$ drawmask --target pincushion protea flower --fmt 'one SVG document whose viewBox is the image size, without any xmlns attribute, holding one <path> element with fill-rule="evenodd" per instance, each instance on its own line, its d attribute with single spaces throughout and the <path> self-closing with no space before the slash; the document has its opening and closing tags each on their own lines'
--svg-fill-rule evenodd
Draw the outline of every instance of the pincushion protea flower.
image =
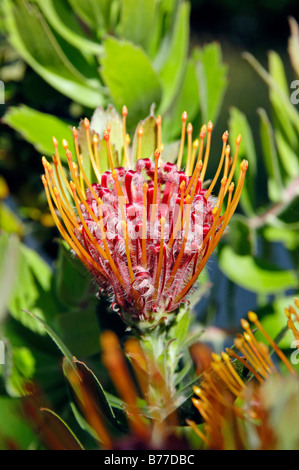
<svg viewBox="0 0 299 470">
<path fill-rule="evenodd" d="M 51 212 L 59 231 L 76 255 L 89 270 L 100 287 L 100 292 L 109 294 L 114 309 L 118 310 L 129 324 L 138 320 L 155 324 L 178 308 L 192 290 L 195 282 L 220 239 L 236 208 L 240 197 L 248 164 L 246 160 L 242 161 L 236 189 L 232 181 L 237 163 L 238 150 L 241 136 L 237 138 L 235 155 L 231 159 L 227 131 L 223 135 L 223 146 L 218 168 L 207 189 L 203 185 L 208 163 L 211 143 L 212 123 L 202 127 L 199 138 L 192 143 L 192 126 L 190 122 L 186 127 L 187 113 L 183 112 L 181 140 L 176 164 L 163 161 L 163 150 L 160 115 L 155 122 L 155 143 L 147 158 L 141 158 L 144 135 L 143 125 L 139 124 L 137 134 L 136 164 L 133 170 L 133 150 L 129 148 L 129 138 L 126 132 L 127 108 L 123 107 L 121 135 L 123 146 L 122 157 L 111 143 L 113 124 L 107 121 L 103 132 L 91 127 L 88 118 L 82 122 L 79 130 L 73 128 L 76 157 L 75 163 L 67 142 L 63 141 L 71 178 L 70 182 L 60 160 L 57 140 L 53 138 L 55 153 L 53 157 L 54 168 L 43 156 L 45 174 L 42 178 Z M 102 171 L 99 153 L 104 144 L 109 171 Z M 185 171 L 181 170 L 186 133 L 188 145 Z M 91 165 L 95 179 L 91 182 L 86 173 L 86 157 Z M 212 196 L 212 192 L 222 171 L 220 190 L 217 197 Z M 82 131 L 88 153 L 83 156 L 82 145 Z M 221 211 L 226 200 L 226 210 Z M 119 166 L 121 156 L 123 166 Z"/>
<path fill-rule="evenodd" d="M 255 444 L 258 449 L 273 449 L 280 445 L 277 441 L 277 429 L 272 429 L 271 421 L 266 406 L 267 398 L 263 397 L 263 385 L 277 375 L 282 381 L 282 388 L 284 378 L 272 357 L 268 346 L 263 342 L 257 340 L 247 320 L 241 319 L 243 334 L 238 334 L 234 342 L 235 349 L 229 348 L 220 355 L 211 353 L 211 360 L 202 375 L 200 385 L 194 387 L 195 396 L 192 401 L 204 420 L 203 431 L 198 429 L 194 421 L 186 420 L 208 447 L 214 449 L 226 449 L 228 445 L 239 449 L 248 448 L 252 443 L 248 438 L 249 422 L 256 432 Z M 263 327 L 255 313 L 249 311 L 248 318 L 277 355 L 289 375 L 293 377 L 298 389 L 298 381 L 299 375 L 290 361 Z M 299 320 L 299 314 L 292 305 L 285 309 L 288 329 L 293 333 L 295 340 L 292 344 L 299 349 L 299 332 L 296 324 Z M 242 368 L 248 372 L 247 377 L 240 373 Z M 299 300 L 295 298 L 295 305 L 299 309 Z M 282 408 L 285 402 L 282 398 Z M 270 381 L 268 386 L 274 385 Z"/>
</svg>

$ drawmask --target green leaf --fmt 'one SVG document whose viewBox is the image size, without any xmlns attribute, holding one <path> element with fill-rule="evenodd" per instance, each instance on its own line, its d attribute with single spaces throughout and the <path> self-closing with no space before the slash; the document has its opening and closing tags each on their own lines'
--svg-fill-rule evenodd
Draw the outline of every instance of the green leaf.
<svg viewBox="0 0 299 470">
<path fill-rule="evenodd" d="M 3 121 L 22 135 L 24 139 L 33 144 L 36 149 L 42 154 L 49 156 L 52 156 L 54 149 L 52 141 L 52 137 L 55 136 L 59 143 L 59 149 L 60 155 L 63 160 L 66 160 L 65 152 L 62 145 L 62 140 L 64 139 L 68 140 L 70 150 L 74 155 L 74 147 L 72 134 L 70 125 L 64 121 L 52 115 L 37 111 L 24 105 L 17 107 L 10 107 L 4 116 Z"/>
<path fill-rule="evenodd" d="M 61 0 L 37 0 L 39 6 L 41 10 L 50 24 L 64 39 L 77 48 L 90 54 L 101 54 L 103 50 L 103 46 L 94 40 L 90 40 L 84 32 L 84 31 L 76 19 L 71 9 L 66 2 L 62 2 Z"/>
<path fill-rule="evenodd" d="M 122 38 L 129 40 L 136 44 L 141 46 L 146 49 L 151 36 L 155 15 L 156 0 L 121 0 L 121 16 L 119 28 L 119 33 Z"/>
<path fill-rule="evenodd" d="M 155 69 L 159 72 L 159 76 L 162 82 L 163 92 L 162 102 L 159 108 L 159 113 L 164 113 L 174 100 L 179 90 L 181 83 L 187 58 L 189 37 L 189 25 L 190 5 L 186 2 L 181 2 L 177 10 L 176 16 L 171 33 L 164 38 L 164 45 L 160 48 L 161 54 L 155 61 Z"/>
<path fill-rule="evenodd" d="M 288 50 L 291 62 L 297 76 L 299 77 L 299 31 L 298 24 L 294 18 L 290 16 L 289 21 L 291 31 L 291 35 L 289 38 L 288 46 Z"/>
<path fill-rule="evenodd" d="M 59 247 L 58 258 L 56 263 L 55 282 L 55 290 L 58 300 L 69 307 L 74 307 L 78 308 L 80 304 L 86 307 L 91 298 L 95 299 L 95 289 L 91 288 L 92 280 L 90 274 L 81 262 L 75 257 L 73 255 L 65 242 L 60 242 Z"/>
<path fill-rule="evenodd" d="M 181 86 L 175 101 L 173 105 L 163 117 L 163 137 L 167 142 L 171 142 L 174 139 L 180 136 L 182 125 L 181 115 L 184 111 L 188 111 L 188 121 L 192 122 L 195 119 L 199 112 L 199 108 L 200 104 L 199 99 L 199 91 L 197 83 L 197 78 L 194 60 L 190 59 L 187 64 L 186 68 L 186 72 Z"/>
<path fill-rule="evenodd" d="M 298 287 L 298 280 L 294 271 L 281 269 L 271 263 L 261 259 L 247 255 L 245 256 L 241 256 L 235 253 L 231 247 L 227 245 L 222 248 L 219 255 L 219 265 L 224 274 L 233 282 L 250 291 L 266 294 L 277 293 L 290 288 L 294 288 Z"/>
<path fill-rule="evenodd" d="M 287 327 L 287 318 L 285 314 L 285 309 L 294 304 L 294 296 L 286 296 L 288 297 L 281 296 L 283 297 L 278 297 L 270 304 L 257 311 L 260 320 L 263 326 L 271 338 L 276 338 L 279 334 L 283 328 Z M 291 330 L 287 330 L 286 334 L 283 336 L 282 340 L 278 343 L 280 348 L 285 349 L 289 349 L 291 344 L 294 340 L 294 336 Z M 257 331 L 255 335 L 258 340 L 263 340 L 262 334 Z"/>
<path fill-rule="evenodd" d="M 73 58 L 71 61 L 61 47 L 63 41 L 58 41 L 43 17 L 38 11 L 35 5 L 24 0 L 17 0 L 13 2 L 10 0 L 3 0 L 4 23 L 8 34 L 10 42 L 26 62 L 48 83 L 66 96 L 84 105 L 92 108 L 96 105 L 103 103 L 103 87 L 101 87 L 100 81 L 94 78 L 90 80 L 83 75 L 82 70 L 78 70 L 73 64 Z M 81 55 L 80 62 L 85 63 L 86 69 L 89 69 L 89 64 Z M 75 60 L 79 59 L 80 54 L 77 50 Z"/>
<path fill-rule="evenodd" d="M 18 258 L 18 267 L 15 271 L 13 280 L 14 286 L 8 304 L 9 311 L 14 318 L 33 331 L 43 334 L 44 332 L 39 323 L 21 309 L 26 309 L 30 310 L 41 318 L 49 320 L 53 318 L 57 313 L 59 307 L 53 295 L 52 286 L 53 278 L 53 274 L 48 264 L 34 251 L 19 243 L 15 247 L 15 251 Z M 0 238 L 0 265 L 4 262 L 6 250 L 8 249 L 8 237 L 3 233 Z"/>
<path fill-rule="evenodd" d="M 56 413 L 52 410 L 48 408 L 43 408 L 40 409 L 40 410 L 51 415 L 55 417 L 59 423 L 61 423 L 65 431 L 70 434 L 70 438 L 71 436 L 74 440 L 72 450 L 85 450 L 83 446 L 78 438 L 66 422 Z"/>
<path fill-rule="evenodd" d="M 101 169 L 101 173 L 109 169 L 110 169 L 108 161 L 105 142 L 103 140 L 103 134 L 109 124 L 111 129 L 110 136 L 110 141 L 114 152 L 117 152 L 118 158 L 120 162 L 122 161 L 123 151 L 123 147 L 122 118 L 116 110 L 112 105 L 108 105 L 106 110 L 101 107 L 97 107 L 93 115 L 91 120 L 90 129 L 99 135 L 100 141 L 103 141 L 99 148 L 99 154 Z"/>
<path fill-rule="evenodd" d="M 0 229 L 8 233 L 14 233 L 20 236 L 23 236 L 24 232 L 24 226 L 20 219 L 18 217 L 5 203 L 1 202 L 0 203 Z"/>
<path fill-rule="evenodd" d="M 17 398 L 4 397 L 0 396 L 0 412 L 1 416 L 0 425 L 0 434 L 1 436 L 0 441 L 4 441 L 2 446 L 8 445 L 8 441 L 14 444 L 17 448 L 26 450 L 30 448 L 31 444 L 36 444 L 37 438 L 30 425 L 22 412 L 22 404 L 21 400 Z"/>
<path fill-rule="evenodd" d="M 269 226 L 264 228 L 263 233 L 264 238 L 271 242 L 281 242 L 287 249 L 291 251 L 296 250 L 299 244 L 298 233 L 294 230 L 287 229 L 286 227 L 279 227 Z"/>
<path fill-rule="evenodd" d="M 239 164 L 244 158 L 248 160 L 249 165 L 241 197 L 241 205 L 247 215 L 254 215 L 255 195 L 255 184 L 257 160 L 253 136 L 249 124 L 245 115 L 236 108 L 232 107 L 230 111 L 229 127 L 230 131 L 230 142 L 232 149 L 232 154 L 233 156 L 236 148 L 236 138 L 240 133 L 242 137 L 239 152 L 239 160 L 236 166 L 236 181 L 238 178 L 240 170 Z"/>
<path fill-rule="evenodd" d="M 281 132 L 292 147 L 297 146 L 298 142 L 297 136 L 288 115 L 287 109 L 285 108 L 283 100 L 280 94 L 282 92 L 285 96 L 290 94 L 290 91 L 287 78 L 285 72 L 283 63 L 279 55 L 275 52 L 271 51 L 269 54 L 269 71 L 270 75 L 280 89 L 279 93 L 276 89 L 269 87 L 269 93 L 270 99 L 274 114 L 275 127 Z"/>
<path fill-rule="evenodd" d="M 137 158 L 137 153 L 138 131 L 139 125 L 141 125 L 143 129 L 143 133 L 141 149 L 140 158 L 152 158 L 157 147 L 156 138 L 157 140 L 156 129 L 156 121 L 154 115 L 150 115 L 144 120 L 139 122 L 135 132 L 132 147 L 132 152 L 131 157 L 133 162 L 136 162 Z"/>
<path fill-rule="evenodd" d="M 49 335 L 49 336 L 54 342 L 64 356 L 66 361 L 68 361 L 69 365 L 75 372 L 77 375 L 77 371 L 75 366 L 73 363 L 73 356 L 58 334 L 42 319 L 31 312 L 26 310 L 25 313 L 29 316 L 35 319 L 38 323 L 40 327 L 43 331 Z"/>
<path fill-rule="evenodd" d="M 8 348 L 9 354 L 9 360 L 7 360 L 3 366 L 3 375 L 5 383 L 6 390 L 9 396 L 14 397 L 18 397 L 26 395 L 29 392 L 26 392 L 26 387 L 31 380 L 33 379 L 35 371 L 35 361 L 34 357 L 32 353 L 28 348 L 22 347 Z"/>
<path fill-rule="evenodd" d="M 280 200 L 282 188 L 283 188 L 278 159 L 274 138 L 273 130 L 270 122 L 266 112 L 263 108 L 259 108 L 258 113 L 260 117 L 260 134 L 262 146 L 262 150 L 265 164 L 267 172 L 268 182 L 268 191 L 269 197 L 271 201 L 276 202 Z"/>
<path fill-rule="evenodd" d="M 127 42 L 110 37 L 104 42 L 105 52 L 105 56 L 102 60 L 101 74 L 105 83 L 108 86 L 115 105 L 120 112 L 124 103 L 129 110 L 128 119 L 129 125 L 143 118 L 147 113 L 153 103 L 159 105 L 161 98 L 161 89 L 158 77 L 154 71 L 149 59 L 142 49 Z"/>
<path fill-rule="evenodd" d="M 80 401 L 80 388 L 84 389 L 84 392 L 92 403 L 94 408 L 100 415 L 104 415 L 115 428 L 119 428 L 119 424 L 112 407 L 110 404 L 105 391 L 100 382 L 91 369 L 83 362 L 79 361 L 74 357 L 73 361 L 80 378 L 80 386 L 78 387 L 77 381 L 74 381 L 72 371 L 69 362 L 63 362 L 63 371 L 76 397 L 75 402 Z M 79 416 L 81 416 L 81 412 L 77 407 L 77 412 L 79 412 Z"/>
<path fill-rule="evenodd" d="M 281 163 L 286 173 L 290 178 L 294 178 L 298 175 L 299 169 L 299 161 L 298 156 L 285 138 L 282 134 L 280 130 L 276 129 L 275 132 L 275 138 L 278 151 Z"/>
<path fill-rule="evenodd" d="M 81 310 L 74 310 L 70 312 L 58 315 L 56 320 L 57 330 L 64 343 L 73 354 L 80 357 L 88 357 L 99 352 L 99 340 L 100 330 L 96 315 L 95 305 L 94 303 Z M 99 301 L 94 297 L 97 302 Z"/>
<path fill-rule="evenodd" d="M 75 12 L 91 29 L 99 33 L 99 34 L 103 34 L 109 27 L 110 13 L 112 1 L 110 0 L 88 0 L 84 1 L 80 0 L 69 0 L 72 7 Z"/>
<path fill-rule="evenodd" d="M 223 98 L 227 85 L 227 66 L 223 64 L 221 46 L 217 43 L 206 44 L 202 49 L 196 48 L 193 52 L 193 57 L 195 61 L 198 86 L 199 90 L 201 110 L 202 114 L 202 120 L 207 123 L 209 120 L 216 121 L 219 113 Z"/>
<path fill-rule="evenodd" d="M 279 85 L 276 81 L 260 64 L 252 55 L 248 53 L 244 53 L 243 56 L 257 72 L 269 87 L 271 90 L 276 92 L 280 99 L 285 111 L 287 112 L 288 118 L 293 124 L 295 126 L 297 133 L 299 130 L 299 114 L 296 109 L 292 104 L 290 100 L 289 93 L 285 93 L 283 89 Z"/>
</svg>

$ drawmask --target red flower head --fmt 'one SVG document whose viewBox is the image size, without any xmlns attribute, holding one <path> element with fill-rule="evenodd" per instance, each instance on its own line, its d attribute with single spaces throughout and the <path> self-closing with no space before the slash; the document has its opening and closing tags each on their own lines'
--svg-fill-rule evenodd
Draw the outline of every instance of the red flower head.
<svg viewBox="0 0 299 470">
<path fill-rule="evenodd" d="M 129 324 L 144 321 L 154 324 L 178 308 L 187 298 L 211 254 L 218 243 L 238 204 L 248 164 L 244 159 L 241 164 L 241 169 L 236 187 L 232 181 L 236 165 L 240 138 L 238 136 L 235 155 L 231 159 L 227 131 L 222 135 L 223 146 L 218 169 L 207 189 L 203 184 L 209 158 L 212 129 L 212 123 L 202 127 L 199 140 L 192 141 L 192 124 L 186 126 L 187 114 L 183 112 L 181 141 L 176 164 L 163 162 L 163 146 L 161 140 L 161 116 L 155 120 L 155 146 L 146 158 L 141 158 L 144 134 L 142 124 L 137 129 L 135 143 L 136 162 L 134 170 L 132 164 L 134 148 L 129 149 L 129 139 L 126 133 L 126 119 L 127 111 L 124 106 L 122 124 L 122 166 L 118 165 L 121 157 L 112 142 L 113 124 L 105 123 L 106 129 L 102 132 L 92 127 L 86 118 L 78 131 L 74 127 L 73 132 L 77 161 L 75 162 L 65 140 L 64 144 L 71 180 L 68 180 L 60 159 L 57 140 L 53 139 L 55 150 L 54 167 L 43 158 L 45 173 L 42 177 L 51 213 L 61 234 L 77 256 L 89 270 L 100 287 L 100 293 L 109 295 L 114 309 L 119 310 Z M 98 153 L 104 150 L 110 170 L 102 172 Z M 186 170 L 181 169 L 186 132 L 188 144 L 187 149 Z M 86 157 L 91 165 L 95 179 L 91 182 L 86 173 Z M 218 196 L 212 196 L 212 192 L 222 171 L 222 178 Z M 83 146 L 89 151 L 83 156 Z M 222 210 L 226 200 L 226 210 Z"/>
</svg>

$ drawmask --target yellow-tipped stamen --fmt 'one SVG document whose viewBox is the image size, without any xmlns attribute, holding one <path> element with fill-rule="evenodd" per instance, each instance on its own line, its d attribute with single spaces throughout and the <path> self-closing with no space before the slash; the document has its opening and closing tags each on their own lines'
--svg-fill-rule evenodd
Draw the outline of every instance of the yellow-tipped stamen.
<svg viewBox="0 0 299 470">
<path fill-rule="evenodd" d="M 69 222 L 69 220 L 65 214 L 61 204 L 61 201 L 59 192 L 56 187 L 53 190 L 55 198 L 56 198 L 59 211 L 64 223 L 68 233 L 74 243 L 71 245 L 75 244 L 77 248 L 76 252 L 80 252 L 83 257 L 90 263 L 92 267 L 98 271 L 102 276 L 106 277 L 104 272 L 100 265 L 92 258 L 77 239 L 73 231 L 73 229 Z M 67 237 L 67 241 L 69 244 L 69 237 Z"/>
<path fill-rule="evenodd" d="M 109 132 L 106 129 L 103 134 L 104 140 L 105 138 L 107 152 L 108 160 L 109 165 L 112 172 L 114 169 L 114 165 L 113 160 L 111 147 L 110 136 Z"/>
<path fill-rule="evenodd" d="M 256 339 L 253 337 L 255 336 L 248 334 L 250 333 L 245 332 L 243 335 L 244 338 L 259 361 L 261 365 L 268 374 L 269 374 L 274 367 L 270 367 L 267 362 L 265 358 L 263 356 L 261 352 L 260 347 L 257 347 L 258 343 L 258 342 L 253 341 L 252 338 Z"/>
<path fill-rule="evenodd" d="M 162 142 L 162 118 L 159 114 L 156 120 L 157 138 L 157 143 L 156 147 L 162 154 L 162 148 L 161 150 Z"/>
<path fill-rule="evenodd" d="M 243 337 L 240 337 L 235 339 L 235 345 L 242 353 L 248 360 L 257 372 L 264 378 L 265 378 L 269 375 L 268 372 L 262 365 L 252 350 L 251 350 Z"/>
<path fill-rule="evenodd" d="M 143 188 L 143 214 L 142 235 L 142 263 L 144 268 L 146 269 L 147 267 L 147 254 L 146 250 L 147 238 L 147 195 L 148 187 L 147 183 L 144 183 Z"/>
<path fill-rule="evenodd" d="M 200 168 L 200 172 L 202 168 L 202 158 L 204 145 L 204 141 L 206 132 L 206 128 L 204 125 L 200 133 L 200 145 L 199 152 L 195 169 L 192 175 L 187 188 L 185 192 L 185 196 L 189 193 L 193 185 L 194 181 L 194 180 L 196 177 L 196 172 L 199 166 Z"/>
<path fill-rule="evenodd" d="M 107 256 L 105 252 L 102 248 L 98 243 L 90 231 L 84 219 L 79 203 L 76 191 L 76 186 L 71 180 L 70 185 L 78 214 L 78 215 L 83 226 L 91 242 L 96 248 L 100 255 L 105 259 L 107 259 Z"/>
<path fill-rule="evenodd" d="M 239 134 L 236 140 L 236 148 L 233 161 L 230 170 L 227 185 L 226 190 L 227 192 L 228 187 L 232 180 L 234 174 L 237 161 L 238 153 L 239 153 L 239 149 L 241 142 L 241 135 Z"/>
<path fill-rule="evenodd" d="M 72 161 L 69 164 L 70 169 L 72 178 L 75 184 L 78 196 L 79 196 L 81 202 L 95 223 L 99 223 L 99 219 L 96 216 L 93 211 L 88 204 L 79 184 L 78 177 L 78 168 L 76 163 Z"/>
<path fill-rule="evenodd" d="M 224 214 L 223 220 L 221 221 L 222 225 L 220 229 L 217 232 L 215 236 L 214 240 L 212 244 L 212 249 L 214 249 L 217 245 L 219 241 L 223 234 L 223 233 L 227 226 L 229 221 L 230 213 L 230 209 L 231 205 L 232 195 L 234 188 L 234 183 L 232 182 L 229 188 L 229 193 L 226 210 Z M 218 223 L 217 225 L 217 229 L 219 227 Z"/>
<path fill-rule="evenodd" d="M 246 172 L 248 167 L 248 162 L 247 160 L 243 160 L 240 165 L 241 170 L 234 197 L 231 205 L 229 218 L 228 222 L 228 224 L 230 220 L 235 211 L 240 199 L 245 179 Z"/>
<path fill-rule="evenodd" d="M 52 199 L 49 192 L 48 183 L 47 178 L 43 174 L 42 179 L 42 180 L 45 190 L 47 200 L 51 214 L 59 231 L 62 236 L 73 250 L 74 250 L 79 258 L 88 269 L 89 266 L 87 262 L 82 255 L 80 250 L 78 250 L 76 245 L 75 245 L 63 226 L 57 216 L 56 212 L 52 203 Z"/>
<path fill-rule="evenodd" d="M 93 137 L 93 150 L 95 158 L 95 162 L 98 169 L 99 174 L 101 175 L 101 170 L 99 156 L 98 149 L 99 139 L 98 135 L 94 134 Z"/>
<path fill-rule="evenodd" d="M 142 142 L 142 138 L 144 133 L 142 125 L 139 125 L 137 133 L 137 160 L 141 158 Z"/>
<path fill-rule="evenodd" d="M 86 136 L 88 150 L 93 169 L 97 179 L 100 184 L 101 181 L 101 175 L 98 167 L 95 160 L 93 153 L 91 142 L 90 123 L 88 119 L 86 117 L 84 120 L 84 125 Z"/>
<path fill-rule="evenodd" d="M 206 436 L 199 430 L 195 422 L 191 420 L 187 419 L 186 418 L 186 422 L 195 432 L 207 445 L 208 446 L 210 446 L 210 443 Z"/>
<path fill-rule="evenodd" d="M 80 171 L 88 188 L 95 199 L 98 197 L 88 178 L 83 167 L 82 160 L 80 157 L 77 160 L 79 164 Z M 70 170 L 72 173 L 73 162 L 72 157 L 72 153 L 68 150 L 66 153 L 67 158 Z M 85 190 L 84 193 L 85 195 Z"/>
<path fill-rule="evenodd" d="M 61 181 L 60 174 L 58 168 L 58 164 L 57 159 L 55 155 L 53 155 L 53 161 L 55 169 L 55 172 L 59 187 L 62 197 L 62 201 L 65 208 L 67 207 L 68 210 L 70 214 L 72 220 L 75 226 L 76 226 L 77 219 L 76 221 L 76 215 L 73 210 L 69 201 L 66 195 Z"/>
<path fill-rule="evenodd" d="M 108 244 L 106 238 L 105 230 L 104 229 L 103 218 L 102 207 L 103 203 L 101 199 L 99 198 L 96 200 L 98 201 L 99 217 L 99 223 L 98 223 L 101 233 L 101 235 L 105 251 L 106 254 L 111 268 L 114 274 L 122 286 L 124 287 L 124 283 L 116 267 L 110 252 Z"/>
<path fill-rule="evenodd" d="M 199 139 L 197 139 L 193 142 L 192 147 L 192 153 L 190 163 L 188 170 L 188 172 L 186 168 L 186 172 L 187 176 L 191 176 L 193 172 L 194 164 L 196 156 L 197 151 L 199 147 Z"/>
<path fill-rule="evenodd" d="M 129 167 L 130 165 L 130 163 L 128 151 L 128 147 L 130 143 L 131 142 L 128 142 L 126 130 L 126 118 L 128 114 L 128 111 L 126 106 L 123 106 L 122 111 L 122 125 L 123 139 L 124 153 L 124 157 L 123 166 L 125 167 Z"/>
<path fill-rule="evenodd" d="M 54 201 L 57 208 L 58 208 L 56 199 L 54 194 L 53 189 L 56 185 L 53 174 L 53 169 L 51 165 L 46 159 L 44 156 L 42 160 L 44 166 L 46 178 L 47 178 L 49 184 L 49 188 L 52 198 Z M 79 225 L 77 221 L 76 215 L 73 210 L 70 204 L 65 204 L 63 199 L 61 199 L 61 203 L 71 222 L 73 226 L 79 229 Z"/>
<path fill-rule="evenodd" d="M 181 168 L 183 154 L 185 142 L 186 125 L 187 117 L 187 113 L 185 110 L 182 115 L 182 125 L 181 138 L 178 156 L 177 163 L 177 167 L 179 171 Z"/>
<path fill-rule="evenodd" d="M 166 221 L 164 217 L 161 217 L 161 218 L 160 222 L 161 226 L 160 245 L 158 263 L 157 269 L 154 286 L 156 291 L 156 295 L 155 298 L 157 298 L 160 278 L 162 267 L 163 256 L 164 242 L 164 235 L 165 223 Z"/>
<path fill-rule="evenodd" d="M 208 133 L 206 149 L 204 158 L 202 171 L 200 177 L 203 182 L 205 177 L 205 176 L 209 159 L 211 142 L 212 131 L 213 129 L 213 125 L 211 121 L 208 122 L 207 129 Z"/>
<path fill-rule="evenodd" d="M 80 153 L 78 139 L 78 131 L 75 126 L 72 130 L 74 140 L 76 157 L 79 165 L 79 163 L 80 162 L 83 167 L 83 158 L 81 154 Z M 81 190 L 84 195 L 85 198 L 86 196 L 84 182 L 84 180 L 80 165 L 79 166 L 80 168 L 80 184 Z"/>
<path fill-rule="evenodd" d="M 226 364 L 227 367 L 234 378 L 238 383 L 242 389 L 245 387 L 245 384 L 237 373 L 235 369 L 232 365 L 230 361 L 228 353 L 222 352 L 221 355 Z"/>
<path fill-rule="evenodd" d="M 186 167 L 185 171 L 186 175 L 189 175 L 189 170 L 191 162 L 192 144 L 192 139 L 193 127 L 191 123 L 188 123 L 187 128 L 187 154 Z"/>
<path fill-rule="evenodd" d="M 223 177 L 228 178 L 228 172 L 230 165 L 230 150 L 231 150 L 229 145 L 227 145 L 225 149 L 225 162 L 224 166 Z"/>
<path fill-rule="evenodd" d="M 214 362 L 210 363 L 212 368 L 217 374 L 225 384 L 232 393 L 237 397 L 242 389 L 242 388 L 235 378 L 227 368 L 225 363 L 222 362 L 221 357 L 217 354 L 212 353 L 212 355 Z"/>
<path fill-rule="evenodd" d="M 55 152 L 55 154 L 60 172 L 63 179 L 64 183 L 68 190 L 71 195 L 71 193 L 69 183 L 65 175 L 64 169 L 62 164 L 61 161 L 58 149 L 58 142 L 56 138 L 54 136 L 52 140 L 54 146 Z M 63 142 L 66 143 L 65 139 Z"/>
<path fill-rule="evenodd" d="M 256 354 L 259 356 L 260 360 L 264 365 L 269 372 L 273 369 L 275 368 L 271 359 L 268 355 L 263 355 L 263 351 L 261 350 L 260 345 L 254 336 L 249 324 L 247 320 L 243 319 L 241 319 L 241 325 L 249 337 L 247 340 L 248 342 L 250 341 L 252 345 L 254 345 L 256 350 L 260 354 Z"/>
<path fill-rule="evenodd" d="M 296 371 L 294 369 L 282 351 L 278 347 L 276 344 L 265 330 L 262 325 L 259 321 L 257 315 L 253 312 L 249 312 L 248 315 L 249 320 L 256 326 L 269 343 L 270 345 L 284 364 L 285 364 L 288 369 L 293 375 L 297 375 Z"/>
<path fill-rule="evenodd" d="M 208 248 L 207 252 L 199 264 L 198 268 L 197 268 L 195 273 L 183 289 L 178 295 L 174 301 L 177 302 L 188 292 L 196 280 L 204 267 L 207 260 L 212 252 L 213 241 L 215 236 L 215 227 L 217 224 L 222 207 L 223 200 L 224 194 L 224 185 L 226 181 L 225 179 L 222 179 L 220 194 L 220 199 L 219 206 L 216 212 L 212 226 L 203 241 L 202 246 L 203 248 L 209 239 L 210 233 L 212 233 L 211 241 Z M 224 230 L 225 226 L 223 229 Z"/>
<path fill-rule="evenodd" d="M 263 379 L 248 362 L 244 358 L 237 355 L 232 349 L 226 348 L 226 351 L 229 356 L 237 360 L 253 374 L 257 380 L 261 383 L 263 383 Z"/>
<path fill-rule="evenodd" d="M 222 152 L 218 167 L 213 179 L 205 195 L 206 201 L 212 192 L 217 181 L 222 168 L 226 150 L 226 145 L 228 138 L 228 132 L 226 131 L 223 135 L 222 139 L 223 141 L 223 145 Z"/>
<path fill-rule="evenodd" d="M 196 166 L 195 172 L 194 173 L 195 177 L 191 194 L 191 200 L 193 201 L 194 198 L 197 185 L 200 175 L 202 167 L 202 163 L 200 160 L 199 162 Z"/>
</svg>

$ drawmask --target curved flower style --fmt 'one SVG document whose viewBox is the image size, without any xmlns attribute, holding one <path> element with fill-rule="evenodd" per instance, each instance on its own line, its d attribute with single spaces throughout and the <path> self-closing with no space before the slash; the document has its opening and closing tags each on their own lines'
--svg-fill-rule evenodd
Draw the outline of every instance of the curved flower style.
<svg viewBox="0 0 299 470">
<path fill-rule="evenodd" d="M 119 166 L 119 154 L 111 143 L 113 127 L 108 121 L 103 133 L 91 128 L 90 122 L 85 118 L 79 131 L 73 127 L 77 163 L 73 160 L 67 141 L 63 142 L 66 153 L 71 179 L 69 183 L 59 155 L 57 139 L 53 139 L 55 154 L 53 158 L 54 167 L 43 157 L 45 174 L 42 178 L 51 212 L 59 231 L 77 256 L 88 269 L 100 287 L 100 293 L 109 294 L 114 309 L 119 311 L 128 323 L 137 321 L 157 322 L 178 308 L 192 290 L 194 284 L 219 241 L 237 206 L 241 193 L 248 164 L 246 160 L 242 161 L 238 182 L 235 189 L 232 181 L 237 163 L 238 149 L 242 137 L 238 136 L 235 155 L 231 159 L 227 131 L 223 135 L 223 146 L 218 168 L 213 179 L 206 189 L 202 183 L 206 173 L 211 143 L 212 123 L 202 127 L 199 138 L 192 143 L 192 124 L 186 126 L 187 112 L 183 112 L 181 140 L 176 164 L 163 162 L 163 146 L 161 138 L 161 116 L 155 120 L 155 147 L 152 151 L 153 158 L 140 158 L 144 132 L 140 123 L 137 134 L 136 166 L 132 168 L 133 151 L 129 147 L 129 138 L 126 132 L 126 107 L 124 107 L 122 120 L 123 166 Z M 95 177 L 95 182 L 90 181 L 86 174 L 84 158 L 79 139 L 83 129 L 88 155 Z M 101 172 L 99 150 L 104 143 L 110 171 Z M 185 171 L 181 171 L 186 132 L 188 144 Z M 211 196 L 220 174 L 223 171 L 218 197 Z M 226 211 L 221 212 L 226 199 Z M 55 211 L 60 212 L 60 220 Z"/>
</svg>

